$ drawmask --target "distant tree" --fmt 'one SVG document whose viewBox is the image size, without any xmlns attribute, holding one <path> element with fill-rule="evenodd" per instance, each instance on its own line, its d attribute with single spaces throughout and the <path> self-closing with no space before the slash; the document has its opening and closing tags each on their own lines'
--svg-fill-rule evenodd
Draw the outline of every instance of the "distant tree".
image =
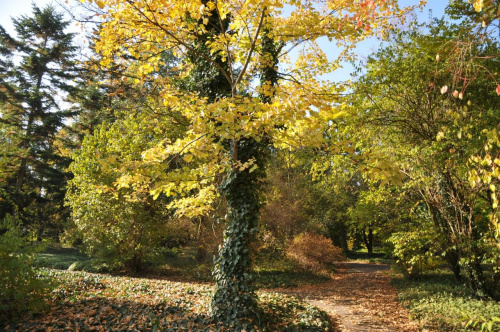
<svg viewBox="0 0 500 332">
<path fill-rule="evenodd" d="M 66 95 L 76 91 L 72 81 L 75 77 L 77 68 L 74 59 L 76 48 L 72 42 L 74 34 L 65 32 L 69 24 L 51 5 L 41 9 L 33 4 L 31 17 L 25 15 L 13 20 L 17 38 L 10 35 L 0 26 L 0 101 L 2 105 L 0 116 L 0 122 L 10 138 L 1 140 L 1 157 L 9 166 L 9 171 L 0 178 L 0 194 L 2 198 L 0 219 L 10 212 L 18 217 L 23 223 L 34 231 L 39 238 L 49 231 L 51 236 L 56 236 L 61 229 L 62 222 L 67 218 L 67 212 L 63 205 L 66 182 L 70 176 L 66 169 L 71 159 L 60 151 L 65 144 L 58 132 L 67 125 L 65 121 L 71 114 L 63 109 L 62 104 Z"/>
</svg>

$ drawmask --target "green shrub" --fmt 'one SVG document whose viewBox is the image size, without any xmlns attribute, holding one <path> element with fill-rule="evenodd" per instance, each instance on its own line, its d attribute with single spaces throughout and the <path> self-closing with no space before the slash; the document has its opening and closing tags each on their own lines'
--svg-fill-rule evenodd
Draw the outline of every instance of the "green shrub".
<svg viewBox="0 0 500 332">
<path fill-rule="evenodd" d="M 49 283 L 46 279 L 42 278 L 39 271 L 33 267 L 34 253 L 38 249 L 29 245 L 28 241 L 23 237 L 20 223 L 8 214 L 0 223 L 0 322 L 6 322 L 16 319 L 22 312 L 29 311 L 37 311 L 41 309 L 44 303 L 43 299 L 48 292 L 50 287 Z"/>
<path fill-rule="evenodd" d="M 286 256 L 303 268 L 317 272 L 327 271 L 333 268 L 334 262 L 343 261 L 345 257 L 342 252 L 341 248 L 334 246 L 330 240 L 321 235 L 310 233 L 303 233 L 293 238 L 286 250 Z"/>
<path fill-rule="evenodd" d="M 388 241 L 393 247 L 393 253 L 396 259 L 396 262 L 402 273 L 409 279 L 415 279 L 421 276 L 423 272 L 434 270 L 444 263 L 444 260 L 437 256 L 439 242 L 436 234 L 432 230 L 423 229 L 414 231 L 396 232 L 392 234 Z"/>
<path fill-rule="evenodd" d="M 74 161 L 69 168 L 75 176 L 69 183 L 66 201 L 72 212 L 70 229 L 65 236 L 65 240 L 71 243 L 81 241 L 83 249 L 88 256 L 105 261 L 110 270 L 120 270 L 124 269 L 140 271 L 147 262 L 155 261 L 161 253 L 159 252 L 168 236 L 166 225 L 172 221 L 168 207 L 168 200 L 162 196 L 154 200 L 149 193 L 154 183 L 149 182 L 150 177 L 138 177 L 135 186 L 120 185 L 121 180 L 128 177 L 136 162 L 141 156 L 142 152 L 155 144 L 151 132 L 146 129 L 149 125 L 148 119 L 143 116 L 141 118 L 116 121 L 112 124 L 103 124 L 95 131 L 93 136 L 86 137 L 80 150 L 73 157 Z"/>
<path fill-rule="evenodd" d="M 500 317 L 493 316 L 488 319 L 483 317 L 481 317 L 474 319 L 470 319 L 466 325 L 468 327 L 474 328 L 476 329 L 480 329 L 480 331 L 500 331 Z"/>
</svg>

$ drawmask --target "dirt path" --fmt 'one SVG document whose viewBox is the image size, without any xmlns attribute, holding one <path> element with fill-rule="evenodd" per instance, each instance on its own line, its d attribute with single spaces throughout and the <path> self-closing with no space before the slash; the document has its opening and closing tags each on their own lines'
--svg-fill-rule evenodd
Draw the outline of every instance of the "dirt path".
<svg viewBox="0 0 500 332">
<path fill-rule="evenodd" d="M 331 280 L 325 283 L 297 288 L 292 290 L 288 289 L 279 290 L 283 293 L 299 297 L 329 313 L 337 324 L 340 331 L 418 331 L 418 325 L 408 319 L 408 313 L 397 301 L 397 293 L 395 288 L 389 283 L 390 277 L 388 273 L 389 266 L 382 264 L 370 264 L 350 262 L 351 263 L 341 263 L 338 270 Z"/>
</svg>

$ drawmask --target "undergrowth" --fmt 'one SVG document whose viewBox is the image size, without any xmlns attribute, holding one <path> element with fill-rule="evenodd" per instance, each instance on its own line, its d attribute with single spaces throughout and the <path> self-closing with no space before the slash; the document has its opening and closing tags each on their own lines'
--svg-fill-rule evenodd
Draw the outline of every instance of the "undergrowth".
<svg viewBox="0 0 500 332">
<path fill-rule="evenodd" d="M 125 271 L 115 271 L 104 261 L 94 259 L 80 253 L 74 248 L 67 248 L 51 246 L 43 252 L 36 255 L 36 266 L 61 270 L 80 271 L 95 273 L 104 273 L 111 272 L 139 277 L 143 276 L 160 277 L 178 281 L 205 282 L 213 282 L 212 274 L 213 264 L 210 257 L 202 261 L 196 260 L 194 248 L 174 249 L 166 250 L 162 259 L 155 264 L 146 265 L 144 270 L 139 273 L 132 273 Z M 270 254 L 265 252 L 256 255 L 254 264 L 255 284 L 257 288 L 286 288 L 319 283 L 328 281 L 330 277 L 327 273 L 320 273 L 303 269 L 283 255 Z"/>
<path fill-rule="evenodd" d="M 209 284 L 185 283 L 154 279 L 111 276 L 77 272 L 49 270 L 50 277 L 58 283 L 49 300 L 49 308 L 41 315 L 26 315 L 19 323 L 3 326 L 6 331 L 20 330 L 25 331 L 56 330 L 98 330 L 109 331 L 113 330 L 162 331 L 234 331 L 234 327 L 221 325 L 211 320 L 209 305 L 214 287 Z M 260 315 L 253 328 L 260 331 L 332 331 L 332 326 L 326 313 L 295 298 L 274 293 L 259 292 Z"/>
<path fill-rule="evenodd" d="M 471 290 L 455 280 L 451 272 L 441 270 L 432 274 L 423 275 L 420 279 L 414 280 L 403 279 L 402 277 L 393 278 L 393 283 L 399 290 L 400 301 L 409 309 L 412 316 L 420 322 L 422 328 L 444 331 L 458 331 L 474 329 L 488 331 L 500 331 L 500 302 L 493 300 L 483 300 L 476 298 Z"/>
<path fill-rule="evenodd" d="M 286 257 L 278 255 L 273 255 L 261 252 L 256 258 L 254 270 L 256 279 L 256 284 L 257 288 L 281 288 L 296 287 L 304 285 L 315 284 L 328 281 L 331 277 L 326 273 L 321 273 L 308 270 L 300 267 Z"/>
<path fill-rule="evenodd" d="M 381 252 L 371 253 L 373 254 L 368 254 L 365 250 L 351 251 L 346 254 L 347 260 L 351 262 L 369 263 L 382 264 L 390 264 L 394 263 L 394 261 L 389 254 Z"/>
</svg>

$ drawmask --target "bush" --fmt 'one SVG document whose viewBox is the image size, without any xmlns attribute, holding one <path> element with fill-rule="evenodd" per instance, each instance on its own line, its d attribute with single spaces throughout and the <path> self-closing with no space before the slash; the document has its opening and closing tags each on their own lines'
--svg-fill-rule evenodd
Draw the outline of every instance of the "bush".
<svg viewBox="0 0 500 332">
<path fill-rule="evenodd" d="M 7 322 L 16 318 L 23 312 L 28 311 L 37 311 L 41 309 L 44 303 L 43 299 L 50 289 L 48 281 L 40 276 L 38 270 L 33 267 L 34 253 L 38 249 L 30 246 L 26 239 L 22 234 L 20 223 L 12 217 L 8 215 L 0 223 L 0 322 Z"/>
<path fill-rule="evenodd" d="M 303 233 L 293 238 L 286 250 L 287 257 L 303 268 L 317 272 L 327 271 L 333 268 L 334 261 L 335 262 L 346 260 L 341 248 L 334 246 L 330 240 L 321 235 L 310 233 Z"/>
<path fill-rule="evenodd" d="M 112 124 L 103 124 L 95 130 L 94 135 L 86 137 L 80 150 L 72 156 L 74 160 L 70 167 L 75 177 L 70 181 L 66 198 L 67 204 L 71 209 L 72 224 L 71 231 L 66 234 L 66 240 L 70 242 L 81 240 L 83 248 L 88 256 L 102 260 L 110 270 L 126 270 L 139 271 L 149 262 L 153 262 L 161 255 L 162 242 L 168 237 L 166 225 L 171 222 L 175 222 L 171 217 L 167 198 L 162 196 L 154 200 L 150 194 L 150 188 L 154 185 L 149 176 L 135 175 L 137 180 L 133 186 L 122 185 L 121 181 L 128 178 L 137 160 L 141 158 L 142 152 L 155 144 L 155 139 L 147 128 L 149 123 L 147 118 L 134 119 L 116 121 Z"/>
<path fill-rule="evenodd" d="M 420 277 L 422 273 L 434 270 L 445 262 L 435 254 L 439 251 L 439 240 L 436 234 L 431 230 L 422 229 L 424 230 L 418 230 L 402 232 L 397 232 L 392 234 L 388 241 L 393 247 L 393 253 L 396 259 L 398 266 L 403 274 L 410 279 L 416 279 Z"/>
</svg>

